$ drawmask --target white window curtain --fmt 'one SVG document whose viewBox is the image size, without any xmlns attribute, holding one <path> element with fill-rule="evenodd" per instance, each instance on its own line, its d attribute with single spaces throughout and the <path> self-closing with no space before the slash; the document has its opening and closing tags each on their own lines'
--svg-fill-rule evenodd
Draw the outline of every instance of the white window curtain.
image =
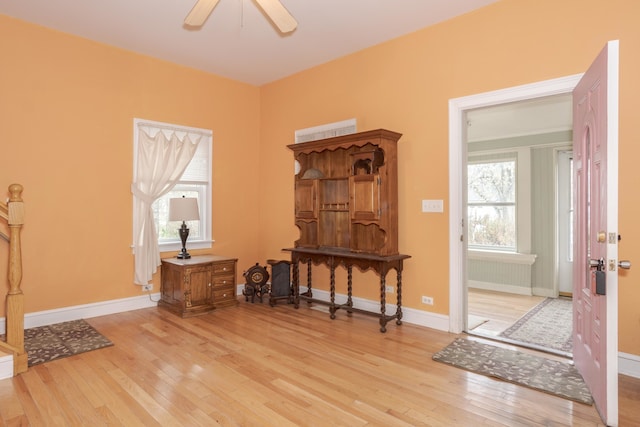
<svg viewBox="0 0 640 427">
<path fill-rule="evenodd" d="M 200 141 L 201 135 L 164 129 L 145 128 L 139 125 L 138 134 L 136 175 L 132 184 L 131 190 L 134 196 L 134 238 L 135 272 L 134 283 L 141 285 L 148 284 L 161 263 L 152 209 L 152 205 L 155 200 L 172 189 L 183 173 L 193 157 Z"/>
</svg>

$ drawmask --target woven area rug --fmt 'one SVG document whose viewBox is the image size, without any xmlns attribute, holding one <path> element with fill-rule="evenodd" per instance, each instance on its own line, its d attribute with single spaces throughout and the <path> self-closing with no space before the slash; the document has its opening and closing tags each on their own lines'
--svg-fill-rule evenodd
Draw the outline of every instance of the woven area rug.
<svg viewBox="0 0 640 427">
<path fill-rule="evenodd" d="M 498 336 L 518 342 L 536 345 L 544 348 L 556 350 L 560 352 L 571 354 L 573 349 L 572 334 L 572 299 L 562 298 L 547 298 L 540 303 L 528 312 L 514 324 L 504 331 Z"/>
<path fill-rule="evenodd" d="M 532 388 L 584 404 L 593 404 L 592 397 L 582 377 L 574 366 L 568 363 L 549 359 L 535 355 L 497 347 L 475 341 L 458 338 L 448 346 L 434 355 L 433 360 L 444 363 L 476 373 Z"/>
<path fill-rule="evenodd" d="M 114 345 L 113 343 L 97 331 L 85 321 L 81 319 L 46 326 L 31 328 L 25 330 L 25 349 L 28 354 L 28 366 L 31 366 L 50 361 Z"/>
</svg>

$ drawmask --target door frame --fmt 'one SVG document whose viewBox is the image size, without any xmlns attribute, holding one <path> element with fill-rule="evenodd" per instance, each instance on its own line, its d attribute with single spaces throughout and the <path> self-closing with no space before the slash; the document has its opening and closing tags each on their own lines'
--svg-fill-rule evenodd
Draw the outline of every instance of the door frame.
<svg viewBox="0 0 640 427">
<path fill-rule="evenodd" d="M 467 246 L 463 223 L 466 219 L 464 200 L 465 190 L 463 186 L 466 174 L 463 168 L 466 163 L 466 111 L 479 108 L 555 95 L 571 93 L 584 73 L 574 75 L 483 93 L 452 99 L 449 102 L 449 260 L 450 305 L 449 310 L 449 331 L 453 333 L 461 333 L 466 329 L 467 315 L 467 273 L 466 268 Z"/>
</svg>

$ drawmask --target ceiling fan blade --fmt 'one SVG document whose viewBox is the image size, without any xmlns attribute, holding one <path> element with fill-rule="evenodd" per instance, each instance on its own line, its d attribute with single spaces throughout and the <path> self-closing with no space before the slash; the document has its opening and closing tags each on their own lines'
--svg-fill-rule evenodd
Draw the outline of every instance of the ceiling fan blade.
<svg viewBox="0 0 640 427">
<path fill-rule="evenodd" d="M 202 26 L 208 17 L 219 1 L 220 0 L 198 0 L 194 6 L 185 19 L 184 23 L 189 26 Z"/>
<path fill-rule="evenodd" d="M 258 4 L 283 34 L 295 30 L 297 26 L 297 22 L 282 4 L 279 0 L 255 0 Z"/>
</svg>

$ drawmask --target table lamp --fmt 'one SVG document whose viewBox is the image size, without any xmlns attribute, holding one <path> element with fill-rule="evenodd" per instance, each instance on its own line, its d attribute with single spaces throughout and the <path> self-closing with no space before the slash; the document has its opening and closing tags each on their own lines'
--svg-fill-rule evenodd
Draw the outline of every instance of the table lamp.
<svg viewBox="0 0 640 427">
<path fill-rule="evenodd" d="M 182 248 L 177 257 L 179 259 L 187 259 L 192 258 L 186 249 L 186 243 L 189 233 L 189 229 L 187 228 L 186 221 L 199 220 L 199 210 L 196 198 L 187 198 L 183 196 L 182 198 L 171 198 L 169 208 L 169 221 L 182 221 L 182 224 L 179 233 L 182 244 Z"/>
</svg>

